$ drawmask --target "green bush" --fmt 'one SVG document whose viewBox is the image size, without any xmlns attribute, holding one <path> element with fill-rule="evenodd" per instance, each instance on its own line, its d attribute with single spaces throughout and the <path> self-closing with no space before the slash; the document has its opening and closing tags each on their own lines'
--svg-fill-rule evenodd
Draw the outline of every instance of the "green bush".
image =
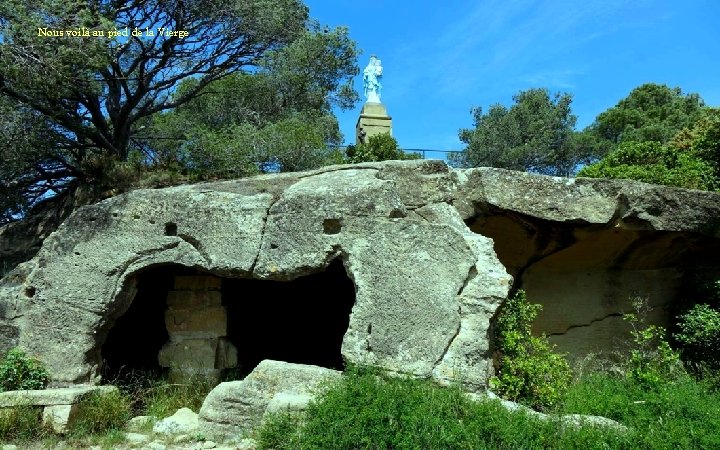
<svg viewBox="0 0 720 450">
<path fill-rule="evenodd" d="M 646 316 L 650 309 L 647 298 L 641 297 L 634 297 L 632 303 L 635 313 L 623 314 L 623 319 L 630 323 L 632 340 L 630 354 L 628 376 L 636 382 L 647 388 L 656 388 L 668 382 L 674 381 L 685 373 L 677 351 L 673 350 L 665 338 L 666 332 L 663 327 L 647 324 Z"/>
<path fill-rule="evenodd" d="M 382 161 L 389 160 L 403 160 L 420 159 L 419 153 L 407 153 L 400 149 L 396 140 L 388 133 L 370 136 L 366 142 L 355 146 L 348 146 L 346 153 L 348 162 L 353 163 Z"/>
<path fill-rule="evenodd" d="M 691 152 L 684 152 L 660 143 L 652 142 L 625 142 L 609 153 L 599 162 L 585 166 L 578 172 L 577 177 L 629 179 L 650 183 L 696 189 L 711 190 L 715 187 L 714 169 L 711 164 Z"/>
<path fill-rule="evenodd" d="M 21 390 L 44 389 L 47 385 L 49 381 L 49 375 L 47 370 L 41 362 L 26 355 L 23 351 L 18 348 L 14 348 L 9 351 L 0 363 L 0 391 Z"/>
<path fill-rule="evenodd" d="M 682 351 L 683 358 L 687 362 L 693 362 L 704 366 L 713 371 L 720 369 L 720 312 L 705 304 L 697 304 L 686 313 L 680 316 L 678 326 L 679 330 L 673 337 L 683 346 Z"/>
<path fill-rule="evenodd" d="M 497 319 L 495 333 L 495 343 L 500 356 L 498 374 L 490 380 L 491 387 L 500 395 L 511 400 L 521 402 L 538 409 L 546 409 L 555 405 L 560 401 L 572 378 L 572 373 L 568 363 L 564 356 L 553 352 L 553 348 L 545 336 L 532 336 L 531 326 L 541 308 L 539 304 L 532 304 L 527 301 L 525 291 L 519 290 L 516 295 L 505 302 Z"/>
</svg>

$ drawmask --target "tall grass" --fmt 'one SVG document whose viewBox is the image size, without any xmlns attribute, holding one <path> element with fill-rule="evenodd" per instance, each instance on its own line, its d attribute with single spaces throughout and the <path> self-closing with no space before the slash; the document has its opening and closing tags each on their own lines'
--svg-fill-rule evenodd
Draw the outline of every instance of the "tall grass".
<svg viewBox="0 0 720 450">
<path fill-rule="evenodd" d="M 198 413 L 206 396 L 215 385 L 211 380 L 199 375 L 191 378 L 185 382 L 177 383 L 170 382 L 166 374 L 153 371 L 130 371 L 122 374 L 114 379 L 111 384 L 117 385 L 124 394 L 130 398 L 130 407 L 132 416 L 145 415 L 153 416 L 157 418 L 164 418 L 174 414 L 178 409 L 186 407 Z"/>
</svg>

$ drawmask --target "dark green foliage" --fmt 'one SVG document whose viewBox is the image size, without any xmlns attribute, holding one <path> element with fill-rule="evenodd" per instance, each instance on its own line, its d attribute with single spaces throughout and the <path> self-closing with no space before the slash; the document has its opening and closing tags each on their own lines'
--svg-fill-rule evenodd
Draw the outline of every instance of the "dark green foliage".
<svg viewBox="0 0 720 450">
<path fill-rule="evenodd" d="M 22 350 L 16 348 L 9 351 L 0 363 L 0 391 L 21 390 L 44 389 L 49 380 L 49 375 L 43 364 L 39 361 L 26 355 Z"/>
<path fill-rule="evenodd" d="M 668 383 L 673 383 L 686 375 L 680 360 L 678 352 L 671 348 L 666 338 L 666 331 L 663 327 L 648 324 L 646 318 L 650 310 L 647 298 L 638 296 L 632 299 L 633 313 L 624 314 L 622 318 L 632 326 L 631 335 L 632 339 L 627 374 L 636 384 L 648 389 L 656 389 Z"/>
<path fill-rule="evenodd" d="M 671 88 L 666 85 L 647 83 L 633 89 L 627 97 L 622 100 L 615 106 L 600 114 L 589 129 L 600 137 L 616 144 L 623 142 L 641 142 L 654 141 L 667 144 L 679 131 L 691 126 L 700 116 L 704 103 L 698 94 L 684 94 L 679 87 Z"/>
<path fill-rule="evenodd" d="M 586 166 L 576 174 L 581 177 L 631 179 L 650 183 L 696 189 L 710 190 L 716 185 L 713 167 L 709 163 L 690 152 L 683 152 L 657 142 L 623 142 L 614 150 L 609 153 L 599 162 Z"/>
<path fill-rule="evenodd" d="M 596 120 L 584 133 L 595 137 L 595 141 L 601 145 L 610 145 L 611 151 L 600 161 L 585 167 L 579 172 L 578 176 L 631 179 L 652 183 L 696 189 L 711 190 L 720 187 L 720 111 L 716 108 L 705 108 L 698 94 L 683 94 L 680 88 L 670 88 L 664 85 L 646 84 L 635 89 L 614 107 L 600 114 Z"/>
<path fill-rule="evenodd" d="M 576 118 L 571 112 L 572 95 L 565 93 L 557 93 L 552 97 L 547 89 L 532 89 L 518 93 L 513 98 L 514 104 L 509 108 L 498 104 L 492 105 L 486 114 L 481 108 L 473 108 L 474 128 L 460 130 L 460 139 L 468 146 L 461 154 L 455 157 L 454 163 L 466 167 L 488 166 L 566 176 L 572 174 L 578 164 L 597 156 L 593 152 L 598 150 L 598 146 L 592 146 L 573 137 Z"/>
<path fill-rule="evenodd" d="M 194 376 L 184 382 L 170 382 L 165 374 L 153 371 L 131 371 L 122 373 L 113 380 L 109 380 L 109 384 L 117 385 L 123 397 L 129 399 L 132 416 L 147 415 L 159 418 L 165 418 L 175 413 L 180 408 L 186 407 L 198 413 L 205 398 L 216 384 L 212 381 L 201 375 Z"/>
<path fill-rule="evenodd" d="M 307 6 L 300 0 L 273 0 L 165 2 L 72 2 L 53 0 L 25 2 L 12 0 L 0 3 L 0 158 L 4 163 L 0 172 L 0 223 L 15 220 L 46 194 L 67 194 L 82 188 L 93 202 L 134 186 L 139 176 L 149 179 L 143 171 L 160 171 L 163 181 L 181 173 L 180 179 L 246 175 L 258 171 L 258 164 L 271 163 L 285 171 L 304 167 L 304 155 L 316 167 L 319 134 L 324 148 L 339 136 L 331 107 L 351 107 L 358 97 L 350 84 L 358 69 L 355 60 L 357 50 L 346 28 L 326 29 L 309 19 Z M 189 38 L 160 36 L 125 39 L 54 37 L 40 36 L 37 28 L 111 30 L 139 27 L 185 30 Z M 165 127 L 157 117 L 161 111 L 171 115 L 203 93 L 209 96 L 196 104 L 198 112 L 179 111 L 179 119 Z M 300 134 L 291 116 L 301 114 L 304 128 Z M 265 126 L 289 119 L 276 130 L 264 131 Z M 292 139 L 278 150 L 275 138 Z M 234 74 L 242 74 L 236 80 L 224 81 Z M 228 170 L 230 154 L 236 166 Z M 254 139 L 257 131 L 265 141 Z"/>
<path fill-rule="evenodd" d="M 349 146 L 346 152 L 348 162 L 352 163 L 369 162 L 391 160 L 404 160 L 419 159 L 420 155 L 416 153 L 409 154 L 400 149 L 396 140 L 389 134 L 379 134 L 368 137 L 367 143 L 363 143 L 356 146 Z"/>
<path fill-rule="evenodd" d="M 693 124 L 691 128 L 686 128 L 675 136 L 670 144 L 674 148 L 690 153 L 700 158 L 705 161 L 713 167 L 715 178 L 720 181 L 720 108 L 704 108 L 700 118 Z"/>
<path fill-rule="evenodd" d="M 682 346 L 682 356 L 685 361 L 694 363 L 712 371 L 720 370 L 720 312 L 706 304 L 697 304 L 687 312 L 679 317 L 678 325 L 679 331 L 673 336 Z M 720 291 L 720 282 L 716 282 L 718 291 Z"/>
<path fill-rule="evenodd" d="M 496 348 L 500 355 L 498 373 L 491 381 L 491 387 L 505 398 L 527 404 L 535 408 L 549 408 L 559 403 L 571 380 L 572 374 L 564 355 L 556 354 L 545 336 L 533 336 L 531 332 L 532 323 L 541 309 L 541 305 L 528 303 L 524 290 L 519 290 L 515 296 L 506 300 L 497 318 L 495 329 Z"/>
</svg>

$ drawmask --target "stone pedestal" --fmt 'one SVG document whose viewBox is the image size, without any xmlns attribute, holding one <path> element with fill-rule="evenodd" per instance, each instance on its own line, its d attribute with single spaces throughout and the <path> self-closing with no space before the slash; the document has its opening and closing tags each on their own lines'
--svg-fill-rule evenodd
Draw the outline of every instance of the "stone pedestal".
<svg viewBox="0 0 720 450">
<path fill-rule="evenodd" d="M 363 143 L 363 131 L 364 133 L 364 143 L 372 136 L 380 134 L 388 134 L 392 135 L 392 119 L 388 114 L 385 106 L 381 103 L 366 102 L 363 106 L 361 113 L 356 125 L 356 145 Z"/>
<path fill-rule="evenodd" d="M 197 374 L 219 382 L 220 370 L 237 366 L 237 349 L 227 340 L 227 313 L 221 302 L 221 279 L 213 276 L 175 276 L 174 290 L 168 293 L 167 301 L 168 307 L 165 314 L 165 322 L 170 340 L 164 345 L 159 354 L 159 362 L 161 366 L 170 368 L 170 379 L 176 381 L 186 380 Z"/>
</svg>

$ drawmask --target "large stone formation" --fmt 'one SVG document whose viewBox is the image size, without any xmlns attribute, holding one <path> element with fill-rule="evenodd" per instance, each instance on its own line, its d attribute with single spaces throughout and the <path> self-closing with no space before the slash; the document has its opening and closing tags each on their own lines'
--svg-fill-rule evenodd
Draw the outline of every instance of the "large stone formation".
<svg viewBox="0 0 720 450">
<path fill-rule="evenodd" d="M 720 194 L 623 181 L 557 178 L 490 168 L 454 170 L 439 161 L 392 161 L 327 167 L 315 171 L 278 174 L 152 190 L 137 190 L 78 209 L 45 239 L 38 253 L 0 279 L 0 352 L 18 345 L 47 364 L 56 386 L 97 380 L 108 351 L 150 348 L 142 364 L 184 366 L 186 371 L 214 371 L 233 366 L 248 375 L 264 358 L 341 370 L 343 362 L 377 365 L 385 370 L 449 383 L 459 377 L 468 390 L 483 390 L 493 370 L 490 325 L 504 299 L 515 289 L 525 288 L 531 301 L 544 305 L 536 331 L 549 333 L 561 349 L 577 354 L 611 349 L 627 330 L 619 315 L 629 310 L 630 296 L 645 295 L 656 308 L 653 320 L 662 324 L 682 298 L 690 274 L 700 271 L 720 274 Z M 134 342 L 135 335 L 147 337 L 147 344 Z M 280 348 L 269 344 L 279 338 L 285 342 Z"/>
</svg>

